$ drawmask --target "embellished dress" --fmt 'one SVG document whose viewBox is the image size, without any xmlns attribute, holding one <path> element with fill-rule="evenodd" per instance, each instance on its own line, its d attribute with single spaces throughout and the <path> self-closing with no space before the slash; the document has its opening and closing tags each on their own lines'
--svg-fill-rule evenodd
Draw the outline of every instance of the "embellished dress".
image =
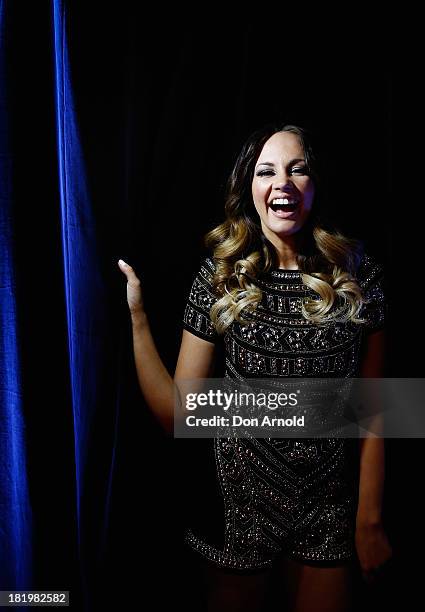
<svg viewBox="0 0 425 612">
<path fill-rule="evenodd" d="M 207 440 L 207 459 L 197 478 L 195 507 L 186 532 L 186 543 L 206 559 L 221 567 L 236 570 L 257 570 L 271 566 L 277 556 L 282 555 L 305 563 L 338 565 L 351 562 L 355 556 L 354 534 L 358 499 L 359 439 L 334 437 L 310 439 L 218 438 Z M 262 292 L 262 299 L 255 312 L 246 315 L 248 322 L 244 324 L 234 321 L 223 336 L 217 335 L 209 316 L 210 307 L 217 300 L 211 285 L 215 268 L 212 258 L 204 259 L 194 279 L 184 313 L 183 326 L 190 333 L 221 346 L 225 364 L 225 377 L 242 380 L 247 378 L 306 377 L 358 377 L 364 335 L 384 327 L 385 304 L 382 266 L 368 255 L 364 255 L 356 276 L 367 302 L 359 313 L 367 322 L 362 324 L 335 322 L 320 326 L 305 319 L 300 311 L 304 297 L 318 298 L 318 294 L 303 284 L 300 271 L 276 269 L 263 274 L 256 281 Z"/>
</svg>

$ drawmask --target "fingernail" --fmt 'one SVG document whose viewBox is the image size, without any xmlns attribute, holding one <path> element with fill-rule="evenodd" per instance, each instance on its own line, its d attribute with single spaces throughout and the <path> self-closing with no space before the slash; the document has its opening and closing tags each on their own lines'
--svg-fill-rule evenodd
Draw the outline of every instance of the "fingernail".
<svg viewBox="0 0 425 612">
<path fill-rule="evenodd" d="M 121 259 L 120 258 L 118 262 L 121 266 L 122 265 L 126 266 L 127 265 L 125 261 Z"/>
</svg>

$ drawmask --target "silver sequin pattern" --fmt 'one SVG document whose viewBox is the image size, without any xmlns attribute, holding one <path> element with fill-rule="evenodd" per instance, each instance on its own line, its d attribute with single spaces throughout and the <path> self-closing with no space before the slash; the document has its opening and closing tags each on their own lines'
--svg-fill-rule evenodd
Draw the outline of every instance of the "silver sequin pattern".
<svg viewBox="0 0 425 612">
<path fill-rule="evenodd" d="M 350 463 L 356 455 L 352 450 L 353 440 L 338 439 L 264 439 L 243 438 L 239 439 L 215 439 L 214 444 L 216 474 L 223 499 L 224 515 L 223 545 L 219 547 L 200 531 L 188 529 L 186 539 L 189 545 L 209 560 L 222 567 L 240 570 L 251 570 L 270 566 L 279 553 L 303 561 L 348 562 L 355 556 L 354 534 L 358 487 L 357 472 Z M 317 326 L 302 317 L 301 305 L 306 296 L 319 299 L 318 295 L 303 284 L 300 271 L 274 270 L 263 275 L 257 282 L 263 293 L 261 304 L 245 324 L 234 322 L 221 339 L 217 334 L 209 316 L 210 308 L 216 300 L 211 284 L 215 268 L 212 258 L 204 259 L 191 287 L 183 319 L 184 328 L 203 339 L 215 342 L 224 341 L 227 378 L 310 377 L 355 377 L 359 375 L 361 344 L 366 333 L 383 328 L 386 310 L 382 266 L 366 253 L 358 269 L 357 279 L 367 301 L 359 315 L 367 320 L 365 324 L 335 322 Z"/>
</svg>

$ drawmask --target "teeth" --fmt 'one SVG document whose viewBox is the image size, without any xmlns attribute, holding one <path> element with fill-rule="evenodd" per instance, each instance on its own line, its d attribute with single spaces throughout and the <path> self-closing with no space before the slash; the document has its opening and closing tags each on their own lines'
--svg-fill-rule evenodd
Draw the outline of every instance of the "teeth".
<svg viewBox="0 0 425 612">
<path fill-rule="evenodd" d="M 297 201 L 295 200 L 290 200 L 287 198 L 275 198 L 272 203 L 275 205 L 285 205 L 296 204 Z"/>
</svg>

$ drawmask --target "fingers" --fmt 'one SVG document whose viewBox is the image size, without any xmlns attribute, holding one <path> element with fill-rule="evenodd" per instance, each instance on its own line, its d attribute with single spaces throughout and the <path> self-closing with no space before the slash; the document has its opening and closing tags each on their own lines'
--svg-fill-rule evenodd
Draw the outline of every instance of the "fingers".
<svg viewBox="0 0 425 612">
<path fill-rule="evenodd" d="M 124 260 L 120 259 L 119 258 L 118 263 L 118 264 L 122 272 L 126 275 L 127 279 L 127 280 L 131 286 L 136 287 L 140 285 L 140 282 L 134 271 L 132 267 L 127 264 Z"/>
<path fill-rule="evenodd" d="M 120 259 L 118 260 L 118 264 L 120 268 L 120 269 L 124 271 L 125 270 L 132 269 L 124 260 Z"/>
<path fill-rule="evenodd" d="M 389 559 L 377 566 L 363 571 L 363 577 L 366 582 L 370 584 L 375 582 L 381 579 L 388 574 L 391 570 L 392 564 L 392 556 Z"/>
</svg>

